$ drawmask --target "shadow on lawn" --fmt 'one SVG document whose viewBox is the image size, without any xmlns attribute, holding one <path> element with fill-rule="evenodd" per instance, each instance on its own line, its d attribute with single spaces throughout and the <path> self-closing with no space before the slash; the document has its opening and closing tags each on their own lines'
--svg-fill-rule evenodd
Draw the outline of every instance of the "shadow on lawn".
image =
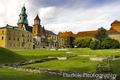
<svg viewBox="0 0 120 80">
<path fill-rule="evenodd" d="M 25 57 L 24 59 L 23 56 L 19 55 L 12 51 L 8 49 L 2 48 L 0 46 L 0 64 L 13 63 L 22 62 L 26 61 Z"/>
</svg>

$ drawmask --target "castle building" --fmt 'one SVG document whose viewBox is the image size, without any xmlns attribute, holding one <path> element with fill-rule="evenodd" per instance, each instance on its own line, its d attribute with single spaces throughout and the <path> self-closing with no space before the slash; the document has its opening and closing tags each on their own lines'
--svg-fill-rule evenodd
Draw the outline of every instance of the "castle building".
<svg viewBox="0 0 120 80">
<path fill-rule="evenodd" d="M 58 48 L 58 36 L 54 33 L 51 31 L 46 30 L 47 34 L 47 44 L 48 48 Z"/>
<path fill-rule="evenodd" d="M 34 20 L 33 29 L 32 27 L 32 32 L 34 44 L 34 46 L 33 44 L 34 48 L 45 48 L 47 45 L 46 30 L 45 32 L 44 26 L 43 28 L 40 23 L 41 21 L 38 15 L 37 15 L 35 19 Z"/>
<path fill-rule="evenodd" d="M 120 43 L 120 21 L 116 20 L 115 21 L 111 23 L 111 28 L 108 30 L 107 31 L 109 37 L 113 39 L 118 40 Z M 87 31 L 79 32 L 76 34 L 74 34 L 74 37 L 77 38 L 90 38 L 95 39 L 95 37 L 97 30 L 93 30 L 95 31 Z M 65 42 L 66 44 L 65 38 L 66 36 L 70 36 L 73 34 L 69 34 L 72 32 L 59 32 L 58 35 L 58 45 L 61 49 L 62 48 L 66 46 Z"/>
<path fill-rule="evenodd" d="M 58 47 L 61 48 L 69 48 L 68 44 L 69 46 L 69 43 L 65 41 L 67 41 L 66 38 L 69 37 L 75 37 L 73 33 L 71 31 L 67 32 L 68 31 L 64 32 L 59 32 L 58 35 Z"/>
<path fill-rule="evenodd" d="M 29 26 L 27 17 L 26 10 L 25 6 L 23 6 L 21 10 L 21 14 L 20 12 L 18 21 L 17 26 L 13 26 L 7 25 L 4 27 L 0 28 L 0 47 L 15 49 L 33 49 L 48 48 L 48 47 L 51 48 L 56 48 L 57 44 L 57 35 L 51 31 L 47 30 L 46 31 L 44 27 L 42 27 L 41 22 L 41 21 L 38 15 L 35 17 L 33 26 Z M 53 37 L 53 36 L 56 38 L 51 38 L 49 41 L 48 38 L 49 36 Z"/>
<path fill-rule="evenodd" d="M 15 27 L 8 25 L 4 26 L 6 27 L 1 27 L 0 30 L 0 47 L 8 48 L 13 49 L 32 49 L 33 48 L 33 44 L 31 43 L 33 42 L 32 39 L 33 41 L 31 33 L 27 31 L 20 30 Z"/>
<path fill-rule="evenodd" d="M 120 21 L 116 20 L 115 21 L 111 23 L 111 28 L 108 30 L 107 31 L 109 37 L 113 39 L 118 40 L 120 43 Z M 96 32 L 97 30 L 93 31 L 89 31 L 79 32 L 76 34 L 76 38 L 86 38 L 84 37 L 94 38 L 96 34 Z"/>
</svg>

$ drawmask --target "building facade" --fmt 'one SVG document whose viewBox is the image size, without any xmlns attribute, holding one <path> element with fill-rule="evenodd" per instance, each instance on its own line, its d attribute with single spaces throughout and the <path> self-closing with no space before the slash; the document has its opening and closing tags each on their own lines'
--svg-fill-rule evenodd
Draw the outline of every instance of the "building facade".
<svg viewBox="0 0 120 80">
<path fill-rule="evenodd" d="M 71 42 L 70 38 L 73 37 L 74 39 L 75 35 L 70 31 L 69 32 L 65 31 L 67 32 L 59 32 L 58 35 L 58 47 L 61 48 L 70 48 L 70 40 Z"/>
<path fill-rule="evenodd" d="M 47 44 L 48 48 L 58 48 L 58 36 L 54 33 L 51 31 L 46 31 L 47 33 Z"/>
<path fill-rule="evenodd" d="M 111 28 L 108 30 L 107 31 L 109 37 L 113 39 L 118 40 L 120 43 L 120 21 L 116 20 L 115 21 L 111 23 Z M 76 38 L 83 38 L 84 37 L 95 38 L 95 37 L 97 30 L 95 31 L 89 31 L 79 32 L 76 34 Z"/>
<path fill-rule="evenodd" d="M 71 36 L 72 35 L 76 38 L 90 38 L 95 39 L 96 34 L 97 30 L 93 30 L 95 31 L 88 31 L 78 32 L 78 33 L 73 35 L 72 32 L 59 32 L 58 35 L 58 44 L 59 48 L 65 48 L 66 45 L 67 47 L 65 37 L 67 36 Z M 116 20 L 115 21 L 111 23 L 111 28 L 108 30 L 107 31 L 109 37 L 113 39 L 118 40 L 120 43 L 120 21 Z"/>
<path fill-rule="evenodd" d="M 7 26 L 0 28 L 0 38 L 1 36 L 0 43 L 0 47 L 8 48 L 15 49 L 32 49 L 33 47 L 33 43 L 32 45 L 33 40 L 32 42 L 33 38 L 32 40 L 32 34 L 29 32 L 21 30 L 19 30 L 14 27 L 7 25 Z"/>
<path fill-rule="evenodd" d="M 56 34 L 55 34 L 52 31 L 46 30 L 45 29 L 43 26 L 42 28 L 41 21 L 38 15 L 35 17 L 33 26 L 29 26 L 27 17 L 26 10 L 25 6 L 23 6 L 21 10 L 21 14 L 20 12 L 18 21 L 17 26 L 12 26 L 8 25 L 4 27 L 0 28 L 0 47 L 15 49 L 35 49 L 46 48 L 51 47 L 49 48 L 54 48 L 58 45 L 56 45 L 57 40 L 56 42 L 52 37 L 51 41 L 48 41 L 48 37 L 51 36 L 53 36 L 53 33 L 54 35 L 54 37 L 57 37 Z M 52 33 L 49 33 L 50 32 Z"/>
</svg>

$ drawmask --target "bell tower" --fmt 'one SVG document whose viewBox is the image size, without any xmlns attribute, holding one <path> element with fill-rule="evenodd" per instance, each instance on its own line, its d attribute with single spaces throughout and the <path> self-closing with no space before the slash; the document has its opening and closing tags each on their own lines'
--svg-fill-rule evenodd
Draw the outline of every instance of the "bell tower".
<svg viewBox="0 0 120 80">
<path fill-rule="evenodd" d="M 28 27 L 28 19 L 27 18 L 26 9 L 24 5 L 21 10 L 21 12 L 19 16 L 18 23 L 17 24 L 19 29 L 26 30 L 26 27 Z"/>
<path fill-rule="evenodd" d="M 38 15 L 37 15 L 34 20 L 34 23 L 32 31 L 33 36 L 40 36 L 41 34 L 41 24 L 40 23 L 41 21 Z"/>
</svg>

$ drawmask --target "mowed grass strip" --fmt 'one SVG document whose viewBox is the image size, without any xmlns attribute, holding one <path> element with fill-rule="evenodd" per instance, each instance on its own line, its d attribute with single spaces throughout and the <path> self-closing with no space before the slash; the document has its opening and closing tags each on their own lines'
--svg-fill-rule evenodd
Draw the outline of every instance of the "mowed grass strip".
<svg viewBox="0 0 120 80">
<path fill-rule="evenodd" d="M 20 71 L 12 69 L 2 68 L 0 68 L 0 80 L 81 80 L 79 79 L 72 78 L 68 78 L 61 76 L 56 76 L 44 74 L 30 73 L 31 72 Z"/>
<path fill-rule="evenodd" d="M 89 48 L 73 48 L 71 49 L 67 49 L 70 51 L 74 54 L 79 55 L 92 55 L 101 56 L 105 56 L 116 55 L 120 55 L 120 49 L 106 49 L 96 50 L 92 50 Z"/>
<path fill-rule="evenodd" d="M 29 60 L 35 60 L 44 58 L 51 57 L 63 56 L 67 56 L 70 54 L 66 54 L 66 51 L 62 51 L 50 50 L 45 49 L 41 49 L 39 50 L 21 50 L 15 51 L 16 53 L 20 55 Z"/>
<path fill-rule="evenodd" d="M 73 49 L 68 49 L 64 51 L 54 50 L 41 49 L 39 50 L 18 50 L 14 51 L 16 54 L 17 52 L 17 54 L 22 56 L 28 60 L 35 60 L 45 58 L 51 56 L 56 57 L 61 56 L 65 56 L 80 55 L 90 55 L 90 56 L 94 55 L 102 57 L 107 56 L 105 57 L 109 56 L 114 55 L 112 56 L 116 55 L 120 55 L 120 49 L 112 49 L 98 50 L 92 50 L 88 48 L 71 48 Z"/>
<path fill-rule="evenodd" d="M 26 67 L 35 67 L 47 69 L 58 70 L 73 71 L 88 72 L 95 72 L 96 70 L 96 64 L 97 66 L 98 62 L 91 62 L 89 59 L 89 57 L 73 57 L 75 58 L 71 58 L 67 60 L 58 60 L 50 61 L 42 63 L 31 64 L 29 65 L 23 66 Z"/>
</svg>

